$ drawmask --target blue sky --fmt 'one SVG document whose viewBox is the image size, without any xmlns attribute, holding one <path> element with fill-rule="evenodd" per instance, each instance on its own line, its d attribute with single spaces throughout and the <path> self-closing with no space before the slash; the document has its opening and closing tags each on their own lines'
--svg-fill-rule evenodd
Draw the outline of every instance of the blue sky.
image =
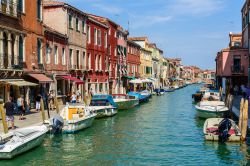
<svg viewBox="0 0 250 166">
<path fill-rule="evenodd" d="M 164 55 L 167 57 L 181 57 L 184 65 L 195 65 L 202 68 L 215 69 L 215 61 L 214 61 L 216 54 L 220 49 L 228 46 L 229 41 L 228 32 L 241 32 L 241 9 L 245 0 L 152 0 L 71 0 L 62 0 L 68 3 L 83 11 L 110 18 L 130 31 L 130 36 L 148 36 L 150 41 L 156 43 L 158 47 L 164 50 Z"/>
</svg>

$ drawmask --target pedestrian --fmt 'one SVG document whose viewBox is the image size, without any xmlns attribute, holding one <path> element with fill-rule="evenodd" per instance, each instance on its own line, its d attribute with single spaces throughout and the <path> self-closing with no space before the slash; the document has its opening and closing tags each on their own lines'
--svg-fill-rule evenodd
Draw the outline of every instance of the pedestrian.
<svg viewBox="0 0 250 166">
<path fill-rule="evenodd" d="M 234 92 L 235 96 L 238 96 L 239 88 L 236 84 L 234 87 Z"/>
<path fill-rule="evenodd" d="M 25 117 L 25 112 L 24 101 L 23 96 L 20 95 L 17 100 L 18 111 L 20 115 L 19 120 L 24 120 L 25 119 L 24 115 Z"/>
<path fill-rule="evenodd" d="M 48 107 L 49 110 L 54 110 L 54 95 L 52 90 L 51 90 L 48 96 L 49 109 Z"/>
<path fill-rule="evenodd" d="M 8 127 L 9 125 L 9 121 L 11 124 L 11 128 L 14 129 L 14 113 L 15 105 L 12 101 L 12 97 L 9 97 L 9 99 L 4 105 L 5 110 L 6 108 L 6 119 Z"/>
<path fill-rule="evenodd" d="M 41 95 L 39 94 L 37 95 L 35 101 L 36 99 L 36 111 L 38 112 L 40 109 L 40 105 Z"/>
<path fill-rule="evenodd" d="M 77 96 L 76 95 L 74 91 L 71 96 L 71 101 L 72 103 L 76 103 Z"/>
<path fill-rule="evenodd" d="M 81 97 L 81 93 L 80 89 L 78 89 L 76 94 L 77 96 L 77 102 L 80 103 L 82 99 Z"/>
</svg>

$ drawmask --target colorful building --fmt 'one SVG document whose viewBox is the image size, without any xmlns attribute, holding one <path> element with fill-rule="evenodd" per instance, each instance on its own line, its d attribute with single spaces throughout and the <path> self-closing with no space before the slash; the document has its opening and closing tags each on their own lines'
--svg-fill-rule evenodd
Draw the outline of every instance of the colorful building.
<svg viewBox="0 0 250 166">
<path fill-rule="evenodd" d="M 215 61 L 216 61 L 216 79 L 217 85 L 218 87 L 222 87 L 225 89 L 227 79 L 229 81 L 231 86 L 246 84 L 248 79 L 248 68 L 249 62 L 248 49 L 243 48 L 240 46 L 242 46 L 241 42 L 237 39 L 237 40 L 230 40 L 234 38 L 234 34 L 230 33 L 229 35 L 230 39 L 229 48 L 222 49 L 219 53 L 218 51 Z M 237 38 L 239 37 L 239 34 L 237 34 Z"/>
<path fill-rule="evenodd" d="M 109 79 L 108 73 L 109 75 L 107 62 L 108 60 L 108 33 L 109 27 L 105 24 L 90 16 L 89 15 L 87 22 L 87 50 L 88 68 L 90 69 L 87 75 L 86 74 L 88 85 L 88 90 L 92 89 L 94 93 L 107 93 L 109 92 L 108 87 L 108 82 L 109 84 L 108 77 Z"/>
<path fill-rule="evenodd" d="M 152 78 L 152 55 L 151 57 L 152 52 L 144 48 L 141 48 L 140 61 L 140 77 L 144 79 L 145 78 Z"/>
<path fill-rule="evenodd" d="M 87 14 L 72 6 L 68 4 L 63 2 L 53 1 L 45 1 L 43 5 L 44 10 L 43 15 L 44 13 L 44 23 L 48 26 L 62 34 L 66 35 L 68 39 L 68 50 L 65 50 L 65 52 L 69 52 L 67 53 L 69 61 L 68 62 L 67 67 L 69 71 L 67 77 L 60 77 L 68 81 L 70 85 L 68 91 L 70 92 L 75 91 L 79 88 L 83 95 L 87 89 L 88 85 L 86 78 L 86 76 L 89 70 L 87 67 L 88 61 L 86 53 L 86 43 L 87 39 L 86 38 L 87 28 L 86 24 L 87 18 Z M 84 80 L 85 84 L 82 84 Z M 58 76 L 53 76 L 56 77 Z"/>
<path fill-rule="evenodd" d="M 140 76 L 139 70 L 140 68 L 140 47 L 141 49 L 140 45 L 139 45 L 134 42 L 130 40 L 128 40 L 127 45 L 127 52 L 128 50 L 127 59 L 127 70 L 128 74 L 126 74 L 130 77 L 134 77 L 139 78 Z"/>
</svg>

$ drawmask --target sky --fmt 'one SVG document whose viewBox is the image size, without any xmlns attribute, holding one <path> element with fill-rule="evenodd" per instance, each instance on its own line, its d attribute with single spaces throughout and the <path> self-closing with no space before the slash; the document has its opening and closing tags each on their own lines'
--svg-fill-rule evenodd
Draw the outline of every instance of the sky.
<svg viewBox="0 0 250 166">
<path fill-rule="evenodd" d="M 228 47 L 229 41 L 229 32 L 237 33 L 241 32 L 241 9 L 245 1 L 246 0 L 61 0 L 77 8 L 86 12 L 102 16 L 107 17 L 129 30 L 130 37 L 148 36 L 150 42 L 158 44 L 156 46 L 164 51 L 164 56 L 172 58 L 177 57 L 182 58 L 183 65 L 195 65 L 200 67 L 203 69 L 215 69 L 215 59 L 217 52 L 224 48 Z"/>
</svg>

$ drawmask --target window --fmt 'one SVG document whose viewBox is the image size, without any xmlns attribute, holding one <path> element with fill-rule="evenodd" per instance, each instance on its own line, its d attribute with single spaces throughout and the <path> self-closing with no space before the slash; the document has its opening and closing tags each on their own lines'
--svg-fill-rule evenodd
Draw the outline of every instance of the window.
<svg viewBox="0 0 250 166">
<path fill-rule="evenodd" d="M 108 43 L 107 39 L 108 41 L 107 34 L 106 32 L 105 35 L 105 42 L 104 40 L 105 43 L 104 44 L 106 49 L 108 46 L 107 41 Z"/>
<path fill-rule="evenodd" d="M 18 11 L 22 13 L 24 13 L 24 0 L 18 0 Z"/>
<path fill-rule="evenodd" d="M 50 52 L 51 52 L 48 42 L 46 45 L 46 63 L 49 64 L 50 62 Z"/>
<path fill-rule="evenodd" d="M 56 45 L 54 48 L 54 64 L 58 64 L 58 47 Z"/>
<path fill-rule="evenodd" d="M 91 55 L 92 54 L 88 53 L 88 59 L 87 63 L 88 69 L 91 69 Z"/>
<path fill-rule="evenodd" d="M 89 30 L 91 30 L 89 25 L 88 27 L 87 25 L 87 40 L 89 44 L 91 41 L 91 31 Z"/>
<path fill-rule="evenodd" d="M 94 32 L 94 44 L 97 45 L 97 29 L 95 27 Z"/>
<path fill-rule="evenodd" d="M 101 55 L 99 55 L 99 70 L 102 70 L 102 62 Z"/>
<path fill-rule="evenodd" d="M 82 32 L 85 33 L 86 33 L 86 30 L 85 21 L 82 21 Z"/>
<path fill-rule="evenodd" d="M 111 29 L 109 29 L 108 34 L 109 35 L 111 35 Z"/>
<path fill-rule="evenodd" d="M 24 43 L 23 38 L 21 35 L 19 38 L 19 62 L 23 62 L 24 60 Z"/>
<path fill-rule="evenodd" d="M 66 63 L 65 50 L 65 48 L 62 48 L 62 65 L 65 65 Z"/>
<path fill-rule="evenodd" d="M 117 56 L 117 48 L 115 48 L 114 51 L 114 56 Z"/>
<path fill-rule="evenodd" d="M 73 66 L 73 50 L 71 48 L 69 51 L 69 60 L 70 68 L 74 67 Z"/>
<path fill-rule="evenodd" d="M 76 18 L 76 31 L 80 31 L 79 22 L 78 18 Z"/>
<path fill-rule="evenodd" d="M 80 54 L 78 49 L 76 52 L 76 57 L 77 69 L 80 69 Z"/>
<path fill-rule="evenodd" d="M 73 20 L 72 15 L 69 15 L 69 28 L 73 29 Z"/>
<path fill-rule="evenodd" d="M 85 70 L 86 68 L 86 60 L 85 57 L 86 59 L 85 54 L 87 53 L 83 52 L 82 64 L 84 67 Z"/>
<path fill-rule="evenodd" d="M 37 0 L 37 18 L 40 20 L 42 20 L 42 13 L 41 6 L 42 8 L 41 4 L 41 0 Z"/>
<path fill-rule="evenodd" d="M 98 70 L 98 55 L 95 55 L 95 70 Z"/>
<path fill-rule="evenodd" d="M 101 46 L 101 31 L 99 29 L 97 32 L 97 45 Z"/>
<path fill-rule="evenodd" d="M 42 56 L 41 50 L 42 42 L 41 44 L 41 39 L 37 39 L 37 56 L 38 64 L 41 64 L 42 63 L 42 59 L 41 54 Z"/>
</svg>

